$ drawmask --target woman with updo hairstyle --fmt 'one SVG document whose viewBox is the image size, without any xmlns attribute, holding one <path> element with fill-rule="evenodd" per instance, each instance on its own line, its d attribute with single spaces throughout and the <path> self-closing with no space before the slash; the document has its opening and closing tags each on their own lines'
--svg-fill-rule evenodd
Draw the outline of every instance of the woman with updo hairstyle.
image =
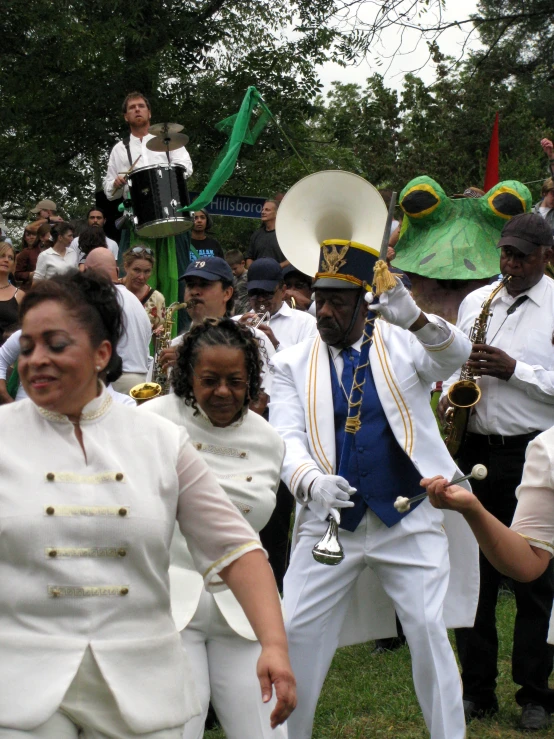
<svg viewBox="0 0 554 739">
<path fill-rule="evenodd" d="M 271 573 L 257 536 L 228 499 L 184 430 L 163 419 L 114 402 L 98 376 L 118 372 L 117 346 L 122 327 L 122 314 L 114 285 L 101 274 L 75 271 L 40 282 L 22 300 L 19 374 L 29 399 L 0 407 L 0 605 L 0 739 L 137 739 L 179 739 L 185 723 L 198 712 L 193 675 L 180 646 L 180 639 L 171 616 L 168 572 L 170 544 L 176 524 L 187 540 L 188 548 L 207 589 L 230 587 L 239 598 L 263 646 L 259 669 L 263 694 L 270 697 L 274 681 L 280 698 L 272 720 L 282 723 L 294 707 L 295 697 L 280 608 Z"/>
<path fill-rule="evenodd" d="M 261 362 L 257 340 L 249 328 L 227 317 L 206 319 L 192 328 L 179 348 L 172 378 L 174 393 L 146 402 L 139 409 L 172 421 L 189 433 L 192 444 L 209 465 L 231 502 L 257 533 L 265 526 L 274 510 L 284 452 L 284 443 L 275 430 L 260 416 L 249 410 L 249 402 L 259 399 Z M 256 667 L 262 650 L 241 606 L 230 592 L 210 594 L 206 591 L 185 541 L 176 530 L 171 547 L 170 577 L 172 611 L 184 650 L 195 674 L 202 712 L 185 725 L 183 739 L 202 739 L 210 699 L 228 739 L 281 739 L 287 735 L 283 728 L 272 730 L 270 716 L 272 704 L 262 703 L 257 686 Z M 278 588 L 273 580 L 274 596 Z"/>
<path fill-rule="evenodd" d="M 37 260 L 36 267 L 33 277 L 33 282 L 37 282 L 45 279 L 49 279 L 55 275 L 61 275 L 73 268 L 78 267 L 79 257 L 77 251 L 70 247 L 74 234 L 73 228 L 68 222 L 61 221 L 53 224 L 50 229 L 50 236 L 51 246 L 40 253 Z"/>
<path fill-rule="evenodd" d="M 144 307 L 151 323 L 153 331 L 161 330 L 165 316 L 165 299 L 162 293 L 150 287 L 148 283 L 155 265 L 155 257 L 152 249 L 141 245 L 136 245 L 123 254 L 123 265 L 126 273 L 120 282 L 137 297 Z"/>
</svg>

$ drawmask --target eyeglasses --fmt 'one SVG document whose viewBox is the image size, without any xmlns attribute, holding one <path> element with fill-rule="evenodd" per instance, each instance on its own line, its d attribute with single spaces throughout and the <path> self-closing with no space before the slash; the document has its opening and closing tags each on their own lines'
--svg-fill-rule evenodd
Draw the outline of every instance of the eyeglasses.
<svg viewBox="0 0 554 739">
<path fill-rule="evenodd" d="M 198 381 L 201 387 L 208 390 L 217 390 L 223 383 L 230 391 L 240 391 L 245 390 L 248 386 L 248 381 L 243 380 L 236 378 L 204 377 L 199 377 L 195 372 L 191 364 L 189 365 L 192 373 Z"/>
<path fill-rule="evenodd" d="M 133 248 L 129 251 L 133 254 L 138 255 L 145 253 L 151 256 L 153 255 L 153 250 L 150 248 L 142 246 L 138 246 Z"/>
</svg>

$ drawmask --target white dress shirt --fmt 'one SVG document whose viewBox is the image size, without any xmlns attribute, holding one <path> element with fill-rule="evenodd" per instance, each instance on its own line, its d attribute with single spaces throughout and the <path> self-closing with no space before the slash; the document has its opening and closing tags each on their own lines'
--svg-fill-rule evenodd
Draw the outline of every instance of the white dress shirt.
<svg viewBox="0 0 554 739">
<path fill-rule="evenodd" d="M 128 171 L 130 167 L 129 158 L 124 143 L 120 140 L 112 149 L 109 160 L 107 173 L 103 182 L 104 192 L 109 201 L 122 197 L 124 187 L 112 192 L 114 181 L 117 176 Z M 131 134 L 129 145 L 132 163 L 140 156 L 135 169 L 157 164 L 167 164 L 167 156 L 165 152 L 156 152 L 146 148 L 146 143 L 155 136 L 148 134 L 141 139 Z M 193 169 L 191 159 L 185 147 L 181 147 L 169 153 L 170 164 L 179 164 L 185 167 L 187 177 L 191 176 Z"/>
<path fill-rule="evenodd" d="M 106 244 L 109 251 L 113 254 L 115 259 L 117 260 L 119 251 L 118 243 L 106 236 Z M 77 253 L 79 257 L 79 264 L 84 263 L 86 257 L 81 251 L 79 247 L 79 237 L 75 237 L 70 245 L 70 248 L 74 249 Z"/>
<path fill-rule="evenodd" d="M 79 257 L 76 251 L 70 245 L 66 250 L 63 256 L 59 255 L 51 246 L 39 254 L 33 279 L 36 281 L 49 278 L 55 275 L 61 275 L 73 268 L 77 268 L 79 263 Z"/>
<path fill-rule="evenodd" d="M 491 377 L 483 377 L 477 381 L 482 391 L 481 399 L 476 405 L 469 421 L 468 430 L 473 433 L 512 436 L 546 430 L 554 424 L 554 348 L 553 344 L 554 320 L 554 280 L 544 275 L 537 284 L 523 294 L 528 296 L 528 300 L 518 307 L 514 313 L 508 316 L 507 311 L 517 299 L 509 296 L 505 288 L 494 298 L 491 306 L 492 314 L 487 332 L 486 343 L 503 350 L 516 361 L 515 374 L 507 381 Z M 457 325 L 465 334 L 469 334 L 482 305 L 496 285 L 483 286 L 470 294 L 462 302 L 459 311 Z M 443 384 L 443 396 L 452 383 L 459 379 L 458 371 Z"/>
<path fill-rule="evenodd" d="M 150 321 L 144 308 L 136 296 L 123 285 L 115 285 L 123 312 L 124 331 L 116 349 L 123 360 L 123 373 L 147 373 L 149 366 L 149 348 L 152 332 Z"/>
<path fill-rule="evenodd" d="M 315 318 L 307 312 L 298 310 L 294 310 L 284 301 L 278 311 L 270 317 L 269 325 L 278 341 L 279 342 L 278 351 L 295 345 L 309 338 L 315 337 L 317 333 L 317 327 Z"/>
</svg>

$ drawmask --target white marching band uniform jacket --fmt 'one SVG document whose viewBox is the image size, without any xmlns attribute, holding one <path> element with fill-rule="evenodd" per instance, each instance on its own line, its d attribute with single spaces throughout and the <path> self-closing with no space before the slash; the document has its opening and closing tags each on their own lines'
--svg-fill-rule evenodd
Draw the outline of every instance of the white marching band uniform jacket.
<svg viewBox="0 0 554 739">
<path fill-rule="evenodd" d="M 128 727 L 138 734 L 180 726 L 199 711 L 193 680 L 170 611 L 169 578 L 169 550 L 176 519 L 187 540 L 191 554 L 207 588 L 225 588 L 217 573 L 244 553 L 261 547 L 257 536 L 225 495 L 183 430 L 166 420 L 116 403 L 105 390 L 84 408 L 80 422 L 86 458 L 67 417 L 40 409 L 29 400 L 0 407 L 0 435 L 3 453 L 0 468 L 0 726 L 30 731 L 53 716 L 77 673 L 86 650 L 90 649 Z"/>
<path fill-rule="evenodd" d="M 257 533 L 265 526 L 274 510 L 285 446 L 279 435 L 262 417 L 249 410 L 238 421 L 225 428 L 214 427 L 201 409 L 196 416 L 194 410 L 174 393 L 144 403 L 140 408 L 160 415 L 187 430 L 193 445 L 204 459 L 233 503 Z M 178 631 L 186 627 L 196 612 L 204 584 L 184 539 L 176 527 L 170 551 L 171 608 Z M 217 605 L 228 624 L 238 635 L 250 640 L 257 640 L 242 608 L 231 591 L 213 592 Z"/>
<path fill-rule="evenodd" d="M 412 334 L 380 319 L 376 320 L 370 352 L 370 364 L 379 398 L 391 428 L 400 446 L 409 456 L 423 478 L 440 474 L 450 479 L 460 472 L 441 439 L 430 403 L 430 389 L 433 382 L 448 377 L 467 360 L 471 347 L 469 340 L 462 332 L 434 315 L 428 318 L 452 330 L 449 336 L 441 345 L 425 346 Z M 321 474 L 337 474 L 334 417 L 328 347 L 319 336 L 279 353 L 272 360 L 275 370 L 270 407 L 270 423 L 278 429 L 287 444 L 282 478 L 298 501 L 293 543 L 306 506 L 304 492 L 311 481 Z M 463 517 L 454 512 L 444 511 L 444 527 L 448 535 L 451 574 L 444 612 L 447 627 L 473 626 L 478 599 L 479 575 L 477 542 Z M 359 577 L 341 635 L 340 646 L 348 645 L 393 635 L 396 631 L 393 605 L 372 570 L 367 567 Z M 312 511 L 322 518 L 324 512 L 315 502 L 308 502 Z M 313 567 L 324 566 L 314 561 Z M 340 577 L 340 566 L 335 570 Z"/>
</svg>

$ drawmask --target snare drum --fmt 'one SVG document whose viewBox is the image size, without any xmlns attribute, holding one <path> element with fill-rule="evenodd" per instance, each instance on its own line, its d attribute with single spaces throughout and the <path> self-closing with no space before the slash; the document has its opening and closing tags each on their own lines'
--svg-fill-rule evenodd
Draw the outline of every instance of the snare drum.
<svg viewBox="0 0 554 739">
<path fill-rule="evenodd" d="M 190 203 L 185 178 L 186 170 L 181 164 L 157 164 L 138 168 L 128 175 L 129 192 L 133 209 L 133 223 L 138 234 L 146 238 L 160 238 L 174 235 L 191 229 L 193 224 L 190 213 L 177 211 Z"/>
</svg>

